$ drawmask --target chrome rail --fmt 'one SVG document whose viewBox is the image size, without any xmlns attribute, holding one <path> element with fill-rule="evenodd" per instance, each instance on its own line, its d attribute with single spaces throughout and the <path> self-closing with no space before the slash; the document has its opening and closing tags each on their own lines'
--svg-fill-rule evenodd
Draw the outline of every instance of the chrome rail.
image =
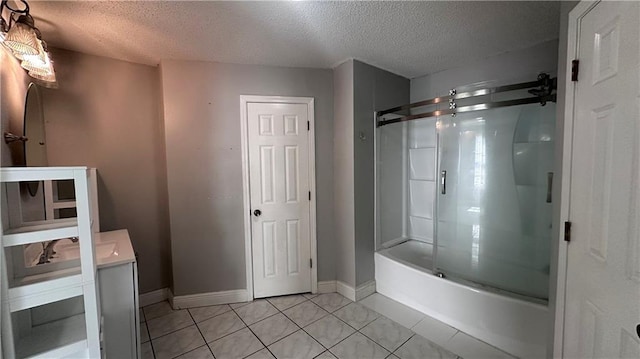
<svg viewBox="0 0 640 359">
<path fill-rule="evenodd" d="M 450 90 L 449 96 L 444 96 L 417 102 L 384 110 L 376 112 L 376 127 L 423 118 L 477 111 L 503 107 L 535 103 L 539 103 L 544 106 L 548 102 L 556 102 L 556 78 L 551 78 L 547 73 L 543 73 L 538 76 L 538 81 L 527 82 L 515 84 L 475 90 L 461 93 L 457 93 L 455 89 Z M 496 101 L 491 101 L 458 107 L 455 101 L 457 100 L 490 95 L 525 89 L 531 89 L 527 92 L 535 96 L 510 100 Z M 398 118 L 388 119 L 381 119 L 382 116 L 412 109 L 413 108 L 439 104 L 442 103 L 447 103 L 449 108 L 402 116 Z"/>
</svg>

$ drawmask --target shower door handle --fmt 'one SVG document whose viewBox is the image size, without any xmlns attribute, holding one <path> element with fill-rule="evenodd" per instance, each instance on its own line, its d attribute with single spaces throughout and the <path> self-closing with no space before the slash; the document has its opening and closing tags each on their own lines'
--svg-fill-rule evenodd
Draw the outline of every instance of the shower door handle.
<svg viewBox="0 0 640 359">
<path fill-rule="evenodd" d="M 546 203 L 551 203 L 552 201 L 552 192 L 553 176 L 553 172 L 548 172 L 547 175 L 547 188 L 546 199 Z"/>
<path fill-rule="evenodd" d="M 441 194 L 445 195 L 446 193 L 446 170 L 442 170 L 441 172 L 441 176 L 440 180 L 441 184 Z"/>
</svg>

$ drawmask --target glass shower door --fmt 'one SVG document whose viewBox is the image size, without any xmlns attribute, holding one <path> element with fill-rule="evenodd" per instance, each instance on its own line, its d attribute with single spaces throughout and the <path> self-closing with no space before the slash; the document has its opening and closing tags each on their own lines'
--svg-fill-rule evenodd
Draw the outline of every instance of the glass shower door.
<svg viewBox="0 0 640 359">
<path fill-rule="evenodd" d="M 548 293 L 551 220 L 550 178 L 553 167 L 553 133 L 555 121 L 555 104 L 532 104 L 443 117 L 438 120 L 439 147 L 439 171 L 440 179 L 437 194 L 437 227 L 436 270 L 451 279 L 468 281 L 510 292 L 541 299 L 548 299 Z"/>
</svg>

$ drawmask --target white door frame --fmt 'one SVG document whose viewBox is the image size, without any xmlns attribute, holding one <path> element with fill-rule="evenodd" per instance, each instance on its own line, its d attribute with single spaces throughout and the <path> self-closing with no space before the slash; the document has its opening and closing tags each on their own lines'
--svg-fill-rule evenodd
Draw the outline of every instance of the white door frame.
<svg viewBox="0 0 640 359">
<path fill-rule="evenodd" d="M 565 240 L 564 223 L 569 220 L 572 155 L 573 141 L 573 129 L 575 110 L 576 83 L 572 81 L 571 69 L 573 60 L 578 58 L 579 52 L 579 42 L 580 20 L 597 5 L 600 1 L 580 1 L 569 14 L 567 56 L 565 65 L 566 71 L 565 77 L 566 89 L 565 93 L 563 145 L 562 160 L 562 178 L 560 192 L 560 218 L 558 222 L 558 256 L 554 330 L 553 353 L 553 358 L 561 358 L 563 354 L 564 340 L 564 327 L 566 296 L 566 288 L 568 253 L 568 244 Z"/>
<path fill-rule="evenodd" d="M 309 220 L 310 256 L 313 264 L 311 270 L 311 287 L 312 293 L 317 293 L 317 249 L 316 226 L 316 189 L 315 166 L 315 132 L 314 109 L 314 98 L 310 97 L 257 96 L 251 95 L 240 95 L 241 131 L 242 171 L 245 248 L 247 300 L 250 301 L 254 299 L 253 278 L 252 253 L 251 208 L 250 197 L 248 120 L 247 103 L 262 103 L 307 104 L 309 127 L 308 135 L 309 153 L 308 163 L 309 177 L 309 188 L 311 192 L 310 212 Z"/>
</svg>

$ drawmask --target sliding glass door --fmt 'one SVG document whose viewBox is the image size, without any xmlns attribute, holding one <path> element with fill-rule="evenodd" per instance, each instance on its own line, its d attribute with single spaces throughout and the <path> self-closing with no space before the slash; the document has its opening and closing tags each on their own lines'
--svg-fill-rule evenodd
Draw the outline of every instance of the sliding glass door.
<svg viewBox="0 0 640 359">
<path fill-rule="evenodd" d="M 510 107 L 442 117 L 438 119 L 438 157 L 439 161 L 437 194 L 436 257 L 435 270 L 449 278 L 469 281 L 506 291 L 540 299 L 548 299 L 548 293 L 551 222 L 550 186 L 553 167 L 553 155 L 555 116 L 555 104 L 550 103 L 545 106 L 537 104 Z"/>
</svg>

